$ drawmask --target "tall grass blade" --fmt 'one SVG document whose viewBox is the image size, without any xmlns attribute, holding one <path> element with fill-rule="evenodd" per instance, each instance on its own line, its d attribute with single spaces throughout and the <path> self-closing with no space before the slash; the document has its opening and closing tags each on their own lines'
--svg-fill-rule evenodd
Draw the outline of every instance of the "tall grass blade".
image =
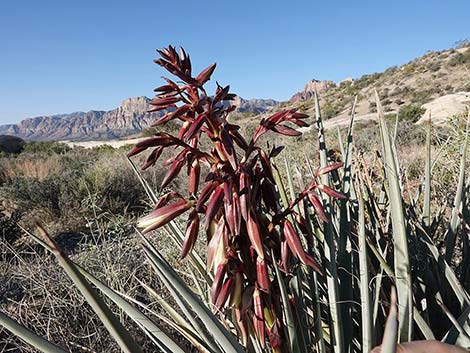
<svg viewBox="0 0 470 353">
<path fill-rule="evenodd" d="M 355 199 L 356 197 L 354 188 L 352 186 L 352 168 L 353 146 L 354 146 L 353 141 L 355 111 L 357 103 L 357 97 L 356 95 L 353 105 L 351 113 L 351 117 L 348 131 L 346 148 L 345 152 L 344 163 L 344 170 L 343 179 L 342 192 L 346 195 L 348 195 L 350 199 Z"/>
<path fill-rule="evenodd" d="M 126 159 L 127 159 L 132 169 L 136 175 L 141 184 L 150 200 L 152 204 L 156 204 L 158 200 L 158 199 L 152 188 L 150 186 L 139 170 L 135 165 L 131 159 L 131 158 L 126 155 Z"/>
<path fill-rule="evenodd" d="M 337 253 L 339 282 L 341 284 L 339 288 L 341 305 L 341 315 L 343 323 L 343 329 L 344 333 L 343 338 L 345 344 L 352 341 L 353 335 L 353 321 L 348 319 L 351 317 L 353 308 L 351 304 L 354 300 L 353 295 L 353 276 L 350 275 L 353 273 L 353 256 L 356 256 L 349 250 L 351 247 L 351 234 L 352 214 L 355 210 L 352 202 L 356 197 L 352 180 L 352 164 L 353 142 L 353 133 L 355 113 L 356 99 L 352 108 L 350 121 L 347 138 L 347 144 L 346 151 L 341 144 L 344 161 L 343 174 L 341 184 L 342 191 L 348 198 L 340 200 L 340 206 L 338 212 L 339 216 L 338 249 Z"/>
<path fill-rule="evenodd" d="M 423 335 L 426 340 L 435 340 L 435 337 L 433 332 L 428 323 L 423 317 L 420 313 L 418 309 L 414 305 L 413 310 L 414 315 L 413 315 L 415 322 L 419 328 Z"/>
<path fill-rule="evenodd" d="M 220 352 L 220 350 L 217 346 L 212 338 L 208 336 L 208 332 L 202 327 L 195 316 L 193 312 L 192 307 L 188 302 L 181 297 L 178 291 L 170 280 L 167 279 L 162 271 L 158 265 L 150 255 L 154 250 L 153 246 L 140 234 L 142 238 L 146 240 L 146 244 L 143 245 L 144 251 L 151 265 L 162 281 L 172 296 L 175 302 L 181 310 L 184 315 L 188 321 L 187 323 L 190 327 L 191 331 L 197 336 L 200 336 L 215 352 Z"/>
<path fill-rule="evenodd" d="M 159 342 L 160 346 L 164 346 L 168 352 L 185 353 L 185 351 L 177 344 L 175 340 L 168 335 L 160 326 L 156 324 L 141 311 L 136 308 L 124 299 L 123 299 L 121 295 L 101 282 L 81 267 L 77 266 L 78 270 L 97 288 L 110 299 L 126 314 L 141 327 L 142 327 L 149 336 Z"/>
<path fill-rule="evenodd" d="M 447 333 L 441 341 L 449 344 L 455 344 L 470 349 L 470 339 L 469 341 L 470 329 L 469 321 L 470 313 L 470 306 L 467 309 L 463 311 L 459 318 L 455 319 L 448 311 L 446 313 L 449 318 L 449 313 L 450 315 L 450 320 L 453 325 Z"/>
<path fill-rule="evenodd" d="M 159 326 L 147 317 L 144 313 L 133 306 L 120 295 L 120 294 L 103 283 L 82 267 L 70 260 L 82 275 L 111 300 L 125 313 L 141 327 L 144 331 L 160 348 L 166 352 L 170 352 L 185 353 L 185 351 Z M 35 235 L 29 232 L 25 229 L 21 228 L 24 232 L 30 236 L 43 247 L 50 252 L 53 253 L 53 248 Z"/>
<path fill-rule="evenodd" d="M 311 335 L 314 339 L 310 341 L 310 346 L 312 346 L 314 341 L 316 342 L 316 346 L 318 353 L 326 353 L 326 349 L 321 317 L 320 290 L 320 279 L 318 273 L 308 266 L 306 275 L 307 285 L 305 286 L 309 289 L 304 292 L 307 296 L 310 292 L 311 300 L 311 306 L 313 310 L 313 314 L 310 321 L 313 321 L 314 329 Z M 307 202 L 304 198 L 303 209 L 304 213 L 302 214 L 306 222 L 307 229 L 313 230 L 313 226 L 311 218 L 307 216 L 308 209 L 309 207 Z M 313 256 L 314 250 L 318 248 L 318 239 L 313 237 L 313 243 L 311 244 L 307 241 L 308 252 Z M 300 185 L 300 189 L 305 189 L 305 187 L 300 170 L 296 168 L 296 172 Z M 308 168 L 311 168 L 310 164 Z M 312 174 L 313 170 L 311 170 Z"/>
</svg>

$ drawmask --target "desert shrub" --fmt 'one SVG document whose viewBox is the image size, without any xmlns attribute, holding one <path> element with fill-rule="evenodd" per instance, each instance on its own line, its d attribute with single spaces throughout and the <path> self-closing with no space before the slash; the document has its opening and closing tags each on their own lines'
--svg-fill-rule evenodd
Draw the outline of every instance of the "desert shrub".
<svg viewBox="0 0 470 353">
<path fill-rule="evenodd" d="M 426 65 L 426 69 L 432 72 L 436 72 L 439 71 L 441 66 L 439 62 L 435 61 L 431 61 Z"/>
<path fill-rule="evenodd" d="M 86 201 L 93 198 L 97 207 L 103 212 L 107 212 L 118 215 L 124 215 L 128 218 L 142 213 L 146 206 L 146 196 L 138 179 L 125 158 L 123 150 L 116 150 L 111 147 L 102 147 L 88 150 L 80 148 L 71 149 L 63 153 L 47 155 L 42 148 L 35 152 L 24 153 L 15 158 L 11 157 L 0 159 L 0 200 L 5 206 L 8 212 L 17 212 L 20 216 L 18 220 L 25 226 L 33 225 L 35 219 L 40 219 L 51 228 L 59 232 L 70 231 L 75 232 L 84 230 L 87 219 L 94 215 Z M 143 172 L 151 186 L 155 187 L 162 180 L 159 170 L 150 170 Z"/>
<path fill-rule="evenodd" d="M 454 47 L 458 49 L 462 48 L 466 48 L 470 47 L 470 39 L 463 39 L 458 41 L 457 41 L 454 46 Z"/>
<path fill-rule="evenodd" d="M 31 155 L 21 155 L 15 158 L 0 158 L 0 185 L 8 181 L 18 177 L 35 178 L 33 179 L 43 180 L 51 175 L 57 175 L 63 172 L 67 168 L 61 155 L 54 155 L 48 156 L 35 154 L 33 159 Z"/>
<path fill-rule="evenodd" d="M 55 178 L 47 178 L 43 180 L 38 180 L 33 178 L 23 177 L 14 178 L 10 183 L 1 187 L 0 192 L 0 197 L 13 205 L 11 206 L 15 208 L 20 212 L 30 215 L 40 209 L 45 210 L 49 217 L 56 217 L 60 216 L 59 198 L 60 188 L 60 182 Z"/>
<path fill-rule="evenodd" d="M 136 176 L 122 156 L 114 155 L 112 159 L 106 158 L 100 158 L 94 163 L 83 171 L 83 175 L 77 179 L 77 187 L 80 194 L 88 196 L 89 194 L 94 195 L 100 200 L 100 207 L 113 213 L 118 213 L 128 208 L 138 208 L 142 206 L 142 202 L 145 198 L 144 192 Z"/>
<path fill-rule="evenodd" d="M 157 133 L 162 131 L 173 132 L 177 131 L 179 127 L 177 123 L 170 121 L 170 122 L 164 126 L 166 127 L 160 126 L 148 127 L 142 130 L 143 131 L 139 134 L 143 137 L 149 137 L 153 136 Z"/>
<path fill-rule="evenodd" d="M 373 73 L 375 74 L 370 74 L 364 75 L 359 78 L 353 82 L 353 86 L 357 89 L 361 89 L 371 85 L 377 81 L 383 74 L 381 73 Z"/>
<path fill-rule="evenodd" d="M 470 82 L 465 84 L 464 84 L 460 90 L 459 88 L 459 91 L 463 91 L 470 92 Z"/>
<path fill-rule="evenodd" d="M 440 91 L 441 91 L 439 87 L 434 87 L 430 89 L 420 90 L 413 90 L 411 93 L 411 102 L 414 104 L 421 105 L 429 101 L 434 94 L 436 93 L 440 93 Z"/>
<path fill-rule="evenodd" d="M 462 53 L 457 53 L 453 56 L 451 58 L 449 61 L 449 65 L 451 66 L 455 66 L 459 65 L 466 64 L 470 63 L 470 49 L 468 49 Z"/>
<path fill-rule="evenodd" d="M 440 58 L 444 59 L 448 58 L 450 53 L 446 51 L 444 51 L 440 53 Z"/>
<path fill-rule="evenodd" d="M 322 108 L 322 113 L 326 120 L 327 119 L 332 118 L 341 112 L 341 108 L 339 105 L 330 103 L 326 103 L 328 104 L 325 104 L 323 110 Z"/>
<path fill-rule="evenodd" d="M 412 74 L 416 71 L 417 67 L 416 63 L 412 62 L 412 63 L 407 64 L 401 67 L 401 71 L 404 75 L 408 75 Z"/>
<path fill-rule="evenodd" d="M 422 114 L 424 114 L 425 110 L 425 109 L 421 107 L 416 105 L 410 104 L 411 105 L 406 105 L 400 108 L 398 117 L 400 121 L 404 121 L 413 123 L 417 121 L 418 121 Z"/>
<path fill-rule="evenodd" d="M 422 126 L 416 125 L 413 120 L 408 120 L 406 119 L 402 120 L 399 115 L 399 119 L 397 133 L 397 144 L 404 146 L 410 146 L 423 145 L 425 142 L 425 132 Z"/>
<path fill-rule="evenodd" d="M 410 87 L 405 85 L 406 86 L 397 86 L 390 92 L 389 96 L 404 96 L 412 92 L 414 90 Z"/>
<path fill-rule="evenodd" d="M 388 106 L 392 104 L 392 100 L 387 98 L 383 100 L 382 103 L 384 106 Z"/>
<path fill-rule="evenodd" d="M 404 104 L 406 102 L 401 99 L 395 99 L 394 102 L 395 104 L 400 105 Z"/>
<path fill-rule="evenodd" d="M 71 150 L 71 147 L 64 143 L 52 141 L 33 141 L 35 142 L 30 142 L 26 144 L 22 152 L 22 153 L 37 154 L 44 154 L 48 155 L 57 154 L 63 154 Z"/>
<path fill-rule="evenodd" d="M 384 74 L 390 75 L 395 73 L 396 71 L 397 73 L 398 67 L 396 66 L 392 66 L 388 68 L 384 71 Z"/>
</svg>

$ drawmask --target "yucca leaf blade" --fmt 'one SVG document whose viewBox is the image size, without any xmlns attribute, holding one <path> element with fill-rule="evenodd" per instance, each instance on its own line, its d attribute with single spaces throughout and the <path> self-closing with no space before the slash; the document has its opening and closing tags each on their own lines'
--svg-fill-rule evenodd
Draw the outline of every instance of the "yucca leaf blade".
<svg viewBox="0 0 470 353">
<path fill-rule="evenodd" d="M 411 281 L 410 264 L 408 246 L 408 237 L 406 229 L 406 221 L 404 213 L 402 196 L 395 150 L 386 123 L 384 114 L 377 91 L 375 92 L 378 116 L 384 152 L 384 165 L 386 177 L 386 183 L 388 186 L 388 197 L 390 201 L 391 220 L 393 232 L 394 248 L 394 262 L 399 311 L 398 311 L 400 327 L 399 328 L 399 336 L 400 342 L 405 342 L 410 341 L 412 337 L 413 321 L 413 313 L 412 309 L 413 305 Z"/>
<path fill-rule="evenodd" d="M 129 333 L 123 326 L 119 320 L 101 298 L 98 293 L 85 278 L 77 267 L 62 251 L 42 227 L 38 225 L 38 229 L 44 241 L 48 246 L 53 254 L 56 258 L 61 266 L 85 298 L 116 342 L 123 351 L 129 353 L 138 353 L 143 352 L 141 348 L 134 340 Z"/>
<path fill-rule="evenodd" d="M 243 349 L 236 339 L 220 322 L 215 316 L 194 293 L 187 286 L 170 265 L 166 261 L 160 253 L 153 246 L 150 250 L 151 244 L 147 243 L 144 247 L 145 251 L 158 273 L 160 277 L 166 284 L 170 284 L 177 292 L 180 297 L 190 305 L 192 309 L 206 326 L 207 330 L 214 336 L 220 347 L 223 347 L 225 353 L 243 353 Z"/>
<path fill-rule="evenodd" d="M 338 276 L 336 261 L 336 249 L 332 222 L 323 222 L 325 241 L 325 256 L 327 264 L 326 273 L 326 278 L 328 290 L 328 294 L 330 317 L 330 327 L 331 345 L 335 353 L 344 352 L 343 332 L 341 316 L 340 300 Z M 320 161 L 320 167 L 322 168 L 328 165 L 326 142 L 325 134 L 321 115 L 319 101 L 316 91 L 314 97 L 315 101 L 316 121 L 318 132 L 318 137 Z M 326 212 L 332 219 L 333 216 L 333 209 L 329 197 L 324 204 Z M 322 174 L 322 184 L 326 185 L 330 184 L 328 174 Z"/>
<path fill-rule="evenodd" d="M 0 325 L 5 327 L 8 330 L 36 349 L 42 352 L 47 353 L 68 353 L 58 346 L 50 342 L 17 322 L 11 318 L 1 311 L 0 312 Z"/>
</svg>

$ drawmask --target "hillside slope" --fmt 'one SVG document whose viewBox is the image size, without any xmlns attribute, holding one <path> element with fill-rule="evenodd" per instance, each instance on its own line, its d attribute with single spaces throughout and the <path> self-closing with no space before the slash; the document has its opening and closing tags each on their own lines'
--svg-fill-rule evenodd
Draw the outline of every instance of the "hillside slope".
<svg viewBox="0 0 470 353">
<path fill-rule="evenodd" d="M 422 105 L 444 95 L 460 92 L 470 92 L 470 51 L 468 47 L 430 52 L 406 64 L 389 68 L 383 72 L 365 75 L 357 79 L 347 79 L 337 84 L 331 81 L 319 81 L 313 80 L 308 82 L 303 91 L 297 93 L 287 102 L 283 103 L 283 107 L 295 107 L 306 113 L 312 113 L 314 108 L 312 98 L 314 88 L 319 92 L 323 116 L 328 119 L 335 118 L 341 119 L 345 115 L 349 114 L 354 98 L 357 94 L 358 102 L 356 108 L 357 116 L 365 115 L 375 112 L 374 90 L 378 91 L 385 109 L 390 112 L 394 112 L 403 106 L 412 104 L 418 106 Z"/>
</svg>

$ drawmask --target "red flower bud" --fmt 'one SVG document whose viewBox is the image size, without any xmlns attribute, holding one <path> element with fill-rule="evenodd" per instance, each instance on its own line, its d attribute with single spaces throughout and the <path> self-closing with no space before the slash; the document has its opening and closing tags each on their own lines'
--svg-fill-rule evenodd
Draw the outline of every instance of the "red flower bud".
<svg viewBox="0 0 470 353">
<path fill-rule="evenodd" d="M 138 227 L 143 228 L 143 233 L 145 233 L 158 228 L 164 225 L 186 211 L 194 205 L 194 201 L 181 200 L 159 208 L 154 209 L 150 214 L 142 218 L 138 223 Z"/>
</svg>

